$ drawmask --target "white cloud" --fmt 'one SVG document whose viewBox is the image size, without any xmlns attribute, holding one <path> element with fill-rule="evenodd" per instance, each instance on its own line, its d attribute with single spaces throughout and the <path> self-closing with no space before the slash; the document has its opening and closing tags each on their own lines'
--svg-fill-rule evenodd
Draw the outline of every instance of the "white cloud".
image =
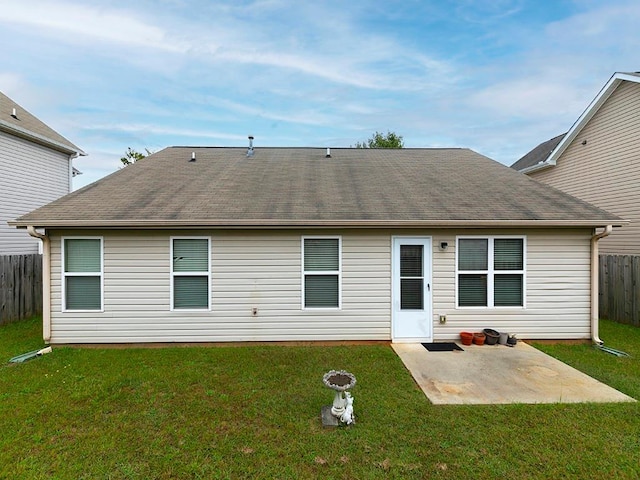
<svg viewBox="0 0 640 480">
<path fill-rule="evenodd" d="M 147 124 L 125 124 L 120 123 L 116 124 L 92 124 L 79 127 L 85 131 L 108 132 L 120 132 L 150 135 L 158 135 L 174 137 L 203 138 L 221 140 L 243 140 L 247 137 L 243 135 L 230 134 L 225 132 L 216 132 L 209 130 L 183 129 L 168 127 L 162 127 L 157 125 Z"/>
<path fill-rule="evenodd" d="M 584 102 L 582 97 L 576 93 L 576 88 L 570 83 L 555 83 L 549 80 L 545 81 L 536 76 L 532 78 L 512 78 L 497 82 L 469 96 L 466 100 L 470 106 L 484 110 L 488 117 L 517 118 L 523 119 L 538 120 L 555 115 L 565 115 L 580 109 Z"/>
<path fill-rule="evenodd" d="M 19 2 L 5 0 L 0 2 L 2 13 L 0 22 L 11 25 L 21 25 L 25 27 L 51 30 L 64 35 L 70 40 L 82 43 L 86 37 L 93 38 L 97 40 L 140 47 L 146 47 L 164 50 L 171 52 L 184 52 L 187 46 L 167 37 L 167 33 L 162 29 L 139 19 L 132 12 L 125 10 L 109 10 L 102 8 L 89 7 L 76 3 L 43 2 L 39 1 Z M 77 34 L 84 38 L 78 39 L 74 38 Z"/>
<path fill-rule="evenodd" d="M 0 22 L 10 26 L 22 25 L 41 35 L 56 35 L 65 42 L 88 48 L 106 43 L 121 47 L 147 48 L 162 53 L 187 55 L 192 61 L 216 64 L 234 64 L 279 69 L 354 87 L 381 90 L 419 90 L 427 84 L 439 84 L 452 70 L 447 62 L 406 47 L 391 39 L 356 26 L 358 21 L 345 15 L 335 15 L 335 6 L 296 6 L 292 16 L 291 7 L 275 2 L 264 2 L 235 8 L 224 6 L 212 7 L 219 16 L 214 18 L 192 18 L 185 16 L 163 17 L 150 10 L 146 11 L 89 6 L 76 3 L 20 2 L 0 1 L 3 11 Z M 122 48 L 119 56 L 129 63 L 152 66 L 154 61 Z M 175 61 L 156 57 L 155 62 L 161 66 Z M 261 14 L 278 16 L 261 18 Z"/>
<path fill-rule="evenodd" d="M 20 88 L 23 84 L 23 80 L 19 74 L 12 72 L 0 72 L 0 85 L 2 89 L 1 91 L 10 97 L 16 92 L 20 91 Z"/>
<path fill-rule="evenodd" d="M 524 0 L 495 0 L 487 1 L 467 0 L 459 0 L 455 9 L 458 16 L 468 22 L 486 24 L 500 21 L 517 13 L 522 10 L 524 4 Z"/>
</svg>

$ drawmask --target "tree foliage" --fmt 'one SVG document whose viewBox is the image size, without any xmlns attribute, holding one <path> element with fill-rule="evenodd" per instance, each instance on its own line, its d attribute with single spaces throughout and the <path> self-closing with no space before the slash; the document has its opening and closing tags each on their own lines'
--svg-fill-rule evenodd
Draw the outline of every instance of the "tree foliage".
<svg viewBox="0 0 640 480">
<path fill-rule="evenodd" d="M 403 136 L 397 134 L 389 131 L 385 134 L 377 131 L 369 139 L 364 142 L 357 142 L 355 146 L 357 148 L 404 148 Z"/>
<path fill-rule="evenodd" d="M 127 166 L 147 157 L 149 155 L 153 153 L 153 152 L 146 148 L 145 149 L 146 153 L 142 153 L 135 150 L 128 146 L 124 156 L 119 160 L 122 162 L 123 166 Z"/>
</svg>

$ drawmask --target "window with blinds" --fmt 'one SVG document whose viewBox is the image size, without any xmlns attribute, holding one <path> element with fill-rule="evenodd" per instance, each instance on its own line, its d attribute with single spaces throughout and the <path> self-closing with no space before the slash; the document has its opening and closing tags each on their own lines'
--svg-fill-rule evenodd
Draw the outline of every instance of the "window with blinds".
<svg viewBox="0 0 640 480">
<path fill-rule="evenodd" d="M 63 238 L 63 272 L 64 302 L 63 311 L 87 311 L 102 310 L 103 261 L 102 248 L 102 238 L 98 237 L 85 238 Z"/>
<path fill-rule="evenodd" d="M 401 310 L 424 310 L 424 249 L 423 245 L 400 245 L 400 306 Z"/>
<path fill-rule="evenodd" d="M 210 306 L 210 239 L 206 237 L 199 237 L 179 238 L 171 238 L 171 269 L 172 297 L 171 301 L 172 309 L 179 310 L 208 310 Z"/>
<path fill-rule="evenodd" d="M 462 238 L 457 239 L 457 294 L 459 307 L 524 307 L 525 255 L 525 237 L 513 238 L 497 237 L 475 238 Z"/>
<path fill-rule="evenodd" d="M 303 282 L 303 308 L 340 308 L 341 304 L 340 278 L 341 272 L 341 237 L 303 237 L 302 242 Z"/>
</svg>

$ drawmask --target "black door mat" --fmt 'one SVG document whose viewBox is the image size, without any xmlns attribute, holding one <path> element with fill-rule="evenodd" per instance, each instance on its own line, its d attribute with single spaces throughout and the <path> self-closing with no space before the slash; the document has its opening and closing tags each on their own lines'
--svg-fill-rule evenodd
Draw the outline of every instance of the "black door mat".
<svg viewBox="0 0 640 480">
<path fill-rule="evenodd" d="M 465 351 L 459 346 L 453 342 L 440 342 L 436 343 L 421 343 L 427 350 L 431 352 L 454 351 Z"/>
</svg>

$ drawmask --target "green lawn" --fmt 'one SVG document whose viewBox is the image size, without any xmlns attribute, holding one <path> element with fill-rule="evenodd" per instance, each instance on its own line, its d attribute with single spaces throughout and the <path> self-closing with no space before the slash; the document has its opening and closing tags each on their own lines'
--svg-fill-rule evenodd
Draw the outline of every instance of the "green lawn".
<svg viewBox="0 0 640 480">
<path fill-rule="evenodd" d="M 494 406 L 431 406 L 391 349 L 385 346 L 172 348 L 152 349 L 83 349 L 55 348 L 52 354 L 21 364 L 7 364 L 8 358 L 42 346 L 38 319 L 0 328 L 0 478 L 112 478 L 421 478 L 637 478 L 640 461 L 640 406 L 636 404 L 524 405 Z M 616 358 L 585 345 L 540 347 L 634 397 L 640 398 L 640 329 L 602 322 L 601 335 L 608 345 L 632 353 L 632 358 Z M 354 390 L 357 424 L 351 428 L 323 429 L 319 419 L 320 408 L 333 398 L 320 379 L 331 368 L 344 368 L 354 373 L 359 381 Z"/>
</svg>

